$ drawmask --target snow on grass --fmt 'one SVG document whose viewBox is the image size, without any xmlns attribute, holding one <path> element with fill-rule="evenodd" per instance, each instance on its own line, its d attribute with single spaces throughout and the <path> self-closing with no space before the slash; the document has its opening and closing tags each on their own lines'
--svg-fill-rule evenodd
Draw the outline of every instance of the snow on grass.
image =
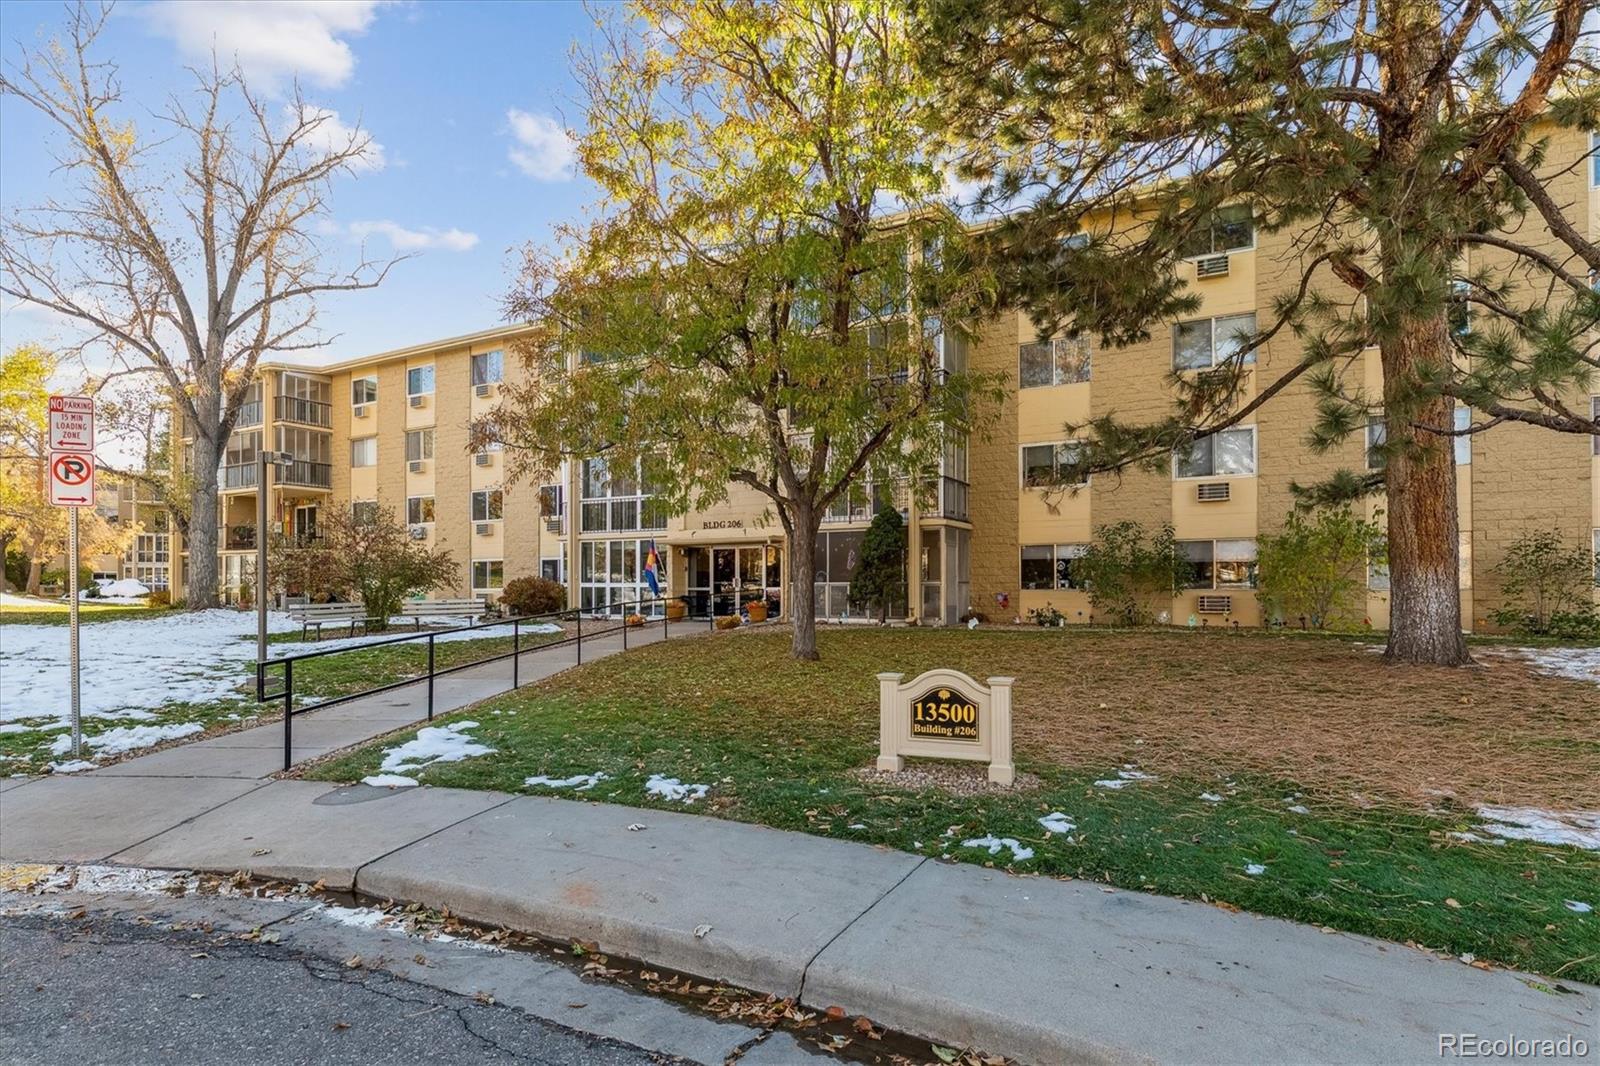
<svg viewBox="0 0 1600 1066">
<path fill-rule="evenodd" d="M 1521 648 L 1509 649 L 1529 661 L 1537 671 L 1548 675 L 1573 679 L 1600 685 L 1600 647 L 1579 648 Z"/>
<path fill-rule="evenodd" d="M 571 789 L 575 791 L 587 791 L 610 776 L 601 771 L 589 774 L 580 774 L 558 779 L 543 775 L 525 777 L 524 787 L 542 787 L 556 789 Z"/>
<path fill-rule="evenodd" d="M 1244 866 L 1244 872 L 1250 876 L 1258 876 L 1266 872 L 1267 868 L 1264 864 L 1250 863 Z"/>
<path fill-rule="evenodd" d="M 53 762 L 48 764 L 49 771 L 56 774 L 70 774 L 99 768 L 96 763 L 83 760 L 68 760 L 63 762 Z"/>
<path fill-rule="evenodd" d="M 415 738 L 395 747 L 386 749 L 379 769 L 385 773 L 399 774 L 415 772 L 429 765 L 442 762 L 454 762 L 495 753 L 495 749 L 476 742 L 466 731 L 479 726 L 477 721 L 466 720 L 439 727 L 426 727 L 419 729 Z"/>
<path fill-rule="evenodd" d="M 1224 798 L 1222 795 L 1210 792 L 1202 792 L 1198 798 L 1209 803 L 1217 803 L 1222 802 Z"/>
<path fill-rule="evenodd" d="M 413 778 L 398 774 L 379 774 L 363 777 L 362 783 L 370 786 L 379 787 L 400 788 L 417 786 L 419 782 Z"/>
<path fill-rule="evenodd" d="M 1478 815 L 1487 820 L 1475 827 L 1478 831 L 1507 839 L 1569 846 L 1600 851 L 1600 811 L 1575 811 L 1561 812 L 1529 807 L 1506 807 L 1484 806 L 1477 809 Z"/>
<path fill-rule="evenodd" d="M 255 635 L 255 614 L 221 609 L 197 612 L 160 612 L 144 618 L 97 622 L 81 627 L 81 708 L 84 719 L 146 719 L 169 703 L 200 703 L 240 696 L 240 663 L 254 658 L 254 646 L 244 638 Z M 7 624 L 0 645 L 0 722 L 67 721 L 70 701 L 67 627 L 55 625 Z M 269 614 L 269 630 L 279 632 L 297 628 L 285 614 Z"/>
<path fill-rule="evenodd" d="M 652 774 L 646 782 L 645 789 L 647 794 L 669 801 L 680 801 L 686 804 L 691 804 L 708 793 L 709 786 L 704 784 L 684 784 L 677 778 L 669 778 L 659 774 Z"/>
<path fill-rule="evenodd" d="M 1113 779 L 1096 780 L 1094 786 L 1106 789 L 1119 789 L 1140 781 L 1156 780 L 1155 776 L 1140 771 L 1130 766 L 1126 766 L 1117 772 L 1117 777 Z"/>
<path fill-rule="evenodd" d="M 1014 838 L 1003 838 L 987 835 L 983 837 L 969 839 L 962 841 L 962 847 L 974 847 L 986 849 L 990 855 L 997 855 L 1004 847 L 1012 852 L 1012 861 L 1018 862 L 1033 858 L 1034 850 L 1021 844 Z"/>
<path fill-rule="evenodd" d="M 1582 914 L 1591 912 L 1593 908 L 1591 904 L 1582 901 L 1574 900 L 1567 900 L 1563 902 L 1567 909 L 1572 912 Z"/>
<path fill-rule="evenodd" d="M 1038 823 L 1047 831 L 1058 834 L 1065 834 L 1076 828 L 1075 823 L 1069 820 L 1068 816 L 1060 812 L 1053 812 L 1048 815 L 1038 819 Z"/>
</svg>

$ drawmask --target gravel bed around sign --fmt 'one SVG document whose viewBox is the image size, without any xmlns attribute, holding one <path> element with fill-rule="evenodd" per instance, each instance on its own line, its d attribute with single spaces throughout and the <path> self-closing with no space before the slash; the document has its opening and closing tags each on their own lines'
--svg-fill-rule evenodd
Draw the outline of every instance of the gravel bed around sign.
<svg viewBox="0 0 1600 1066">
<path fill-rule="evenodd" d="M 859 767 L 850 771 L 851 776 L 864 783 L 909 791 L 934 789 L 956 796 L 973 796 L 985 794 L 1006 794 L 1029 791 L 1039 788 L 1043 782 L 1035 775 L 1019 771 L 1013 784 L 1008 787 L 988 781 L 986 765 L 927 762 L 910 764 L 899 773 L 879 770 L 874 766 Z"/>
</svg>

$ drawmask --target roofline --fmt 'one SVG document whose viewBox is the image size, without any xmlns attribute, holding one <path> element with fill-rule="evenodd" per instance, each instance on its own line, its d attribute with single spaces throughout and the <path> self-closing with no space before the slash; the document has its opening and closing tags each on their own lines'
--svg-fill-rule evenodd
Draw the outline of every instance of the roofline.
<svg viewBox="0 0 1600 1066">
<path fill-rule="evenodd" d="M 330 364 L 320 365 L 274 361 L 263 361 L 257 364 L 257 371 L 276 370 L 331 374 L 392 361 L 491 341 L 508 339 L 529 330 L 531 326 L 525 323 L 493 327 L 475 332 L 426 342 L 372 354 L 354 357 Z"/>
</svg>

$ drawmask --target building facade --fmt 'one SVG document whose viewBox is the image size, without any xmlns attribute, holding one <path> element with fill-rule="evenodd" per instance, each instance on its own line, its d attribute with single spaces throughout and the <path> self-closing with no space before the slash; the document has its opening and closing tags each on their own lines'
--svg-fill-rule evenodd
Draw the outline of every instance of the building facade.
<svg viewBox="0 0 1600 1066">
<path fill-rule="evenodd" d="M 1051 607 L 1071 622 L 1093 621 L 1093 609 L 1072 565 L 1099 526 L 1130 519 L 1152 529 L 1170 523 L 1196 577 L 1158 615 L 1175 624 L 1258 625 L 1264 621 L 1255 594 L 1257 537 L 1278 530 L 1294 504 L 1290 487 L 1374 463 L 1382 423 L 1321 454 L 1305 444 L 1317 401 L 1309 384 L 1293 383 L 1242 425 L 1206 440 L 1160 475 L 1135 470 L 1063 492 L 1052 472 L 1075 447 L 1062 427 L 1111 413 L 1130 420 L 1159 419 L 1171 405 L 1170 372 L 1201 373 L 1226 357 L 1300 277 L 1292 235 L 1258 233 L 1245 210 L 1219 212 L 1208 239 L 1179 268 L 1203 307 L 1190 317 L 1154 328 L 1147 342 L 1103 352 L 1081 337 L 1039 338 L 1022 314 L 1009 314 L 940 340 L 946 365 L 1002 372 L 1011 385 L 988 435 L 947 451 L 935 485 L 865 484 L 828 510 L 812 563 L 818 617 L 844 621 L 864 615 L 847 594 L 867 524 L 878 507 L 897 507 L 908 522 L 907 596 L 896 617 L 950 625 L 973 610 L 999 622 Z M 469 421 L 494 411 L 502 384 L 526 371 L 510 351 L 519 329 L 509 326 L 310 369 L 266 365 L 222 462 L 222 582 L 229 592 L 248 581 L 253 558 L 257 456 L 265 441 L 295 459 L 268 487 L 270 522 L 287 535 L 312 537 L 326 508 L 383 505 L 400 515 L 417 538 L 449 549 L 462 566 L 458 586 L 434 595 L 494 597 L 508 579 L 539 573 L 567 585 L 569 604 L 596 611 L 650 598 L 642 570 L 652 544 L 666 564 L 668 593 L 722 614 L 760 597 L 782 614 L 793 561 L 781 528 L 754 491 L 730 485 L 726 501 L 706 511 L 674 516 L 654 500 L 647 469 L 613 470 L 600 458 L 570 463 L 547 484 L 508 484 L 504 454 L 467 451 Z M 1462 625 L 1480 631 L 1500 599 L 1495 569 L 1509 544 L 1528 531 L 1553 528 L 1600 551 L 1600 441 L 1504 423 L 1455 443 L 1461 534 Z M 1560 170 L 1551 190 L 1592 238 L 1600 238 L 1600 162 Z M 1300 341 L 1285 330 L 1255 351 L 1245 398 L 1301 360 Z M 1388 626 L 1387 575 L 1370 566 L 1364 619 L 1378 629 Z M 1382 395 L 1379 354 L 1370 348 L 1356 371 L 1369 394 Z M 1551 157 L 1581 160 L 1592 144 L 1575 133 L 1552 148 Z M 1517 271 L 1508 254 L 1462 266 Z M 1572 399 L 1600 415 L 1600 395 Z M 1562 261 L 1569 256 L 1549 237 L 1545 249 Z"/>
</svg>

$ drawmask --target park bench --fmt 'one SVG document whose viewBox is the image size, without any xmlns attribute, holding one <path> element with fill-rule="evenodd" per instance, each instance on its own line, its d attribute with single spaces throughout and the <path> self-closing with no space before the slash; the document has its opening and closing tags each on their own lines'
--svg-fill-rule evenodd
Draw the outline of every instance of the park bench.
<svg viewBox="0 0 1600 1066">
<path fill-rule="evenodd" d="M 330 623 L 348 625 L 350 635 L 355 635 L 357 623 L 365 628 L 369 620 L 365 607 L 358 603 L 334 603 L 312 604 L 291 604 L 286 610 L 291 619 L 303 625 L 302 640 L 308 640 L 311 628 L 315 627 L 320 641 L 323 626 Z"/>
<path fill-rule="evenodd" d="M 404 604 L 401 609 L 401 617 L 415 619 L 419 631 L 425 619 L 448 618 L 466 618 L 473 621 L 487 613 L 487 602 L 485 598 L 470 598 L 468 599 L 447 599 L 414 601 Z"/>
</svg>

